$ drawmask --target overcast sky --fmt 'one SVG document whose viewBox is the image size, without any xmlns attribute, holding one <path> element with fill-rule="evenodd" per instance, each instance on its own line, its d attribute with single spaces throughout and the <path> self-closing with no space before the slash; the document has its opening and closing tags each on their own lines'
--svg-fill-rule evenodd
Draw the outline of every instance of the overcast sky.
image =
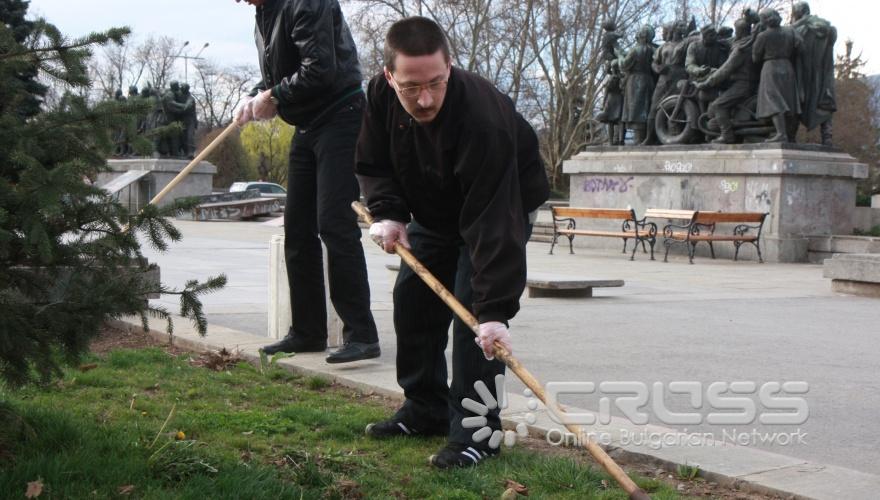
<svg viewBox="0 0 880 500">
<path fill-rule="evenodd" d="M 78 35 L 115 26 L 130 26 L 138 38 L 151 34 L 172 36 L 182 41 L 189 41 L 188 53 L 193 56 L 206 43 L 211 44 L 201 55 L 225 64 L 256 64 L 256 52 L 253 42 L 253 7 L 233 0 L 148 0 L 144 1 L 122 0 L 31 0 L 30 15 L 41 15 L 58 26 L 65 34 Z M 854 39 L 856 51 L 861 51 L 868 62 L 868 74 L 880 73 L 880 15 L 880 0 L 810 0 L 813 13 L 830 20 L 838 29 L 839 36 L 836 48 L 842 52 L 846 38 Z M 782 16 L 788 19 L 788 12 Z"/>
</svg>

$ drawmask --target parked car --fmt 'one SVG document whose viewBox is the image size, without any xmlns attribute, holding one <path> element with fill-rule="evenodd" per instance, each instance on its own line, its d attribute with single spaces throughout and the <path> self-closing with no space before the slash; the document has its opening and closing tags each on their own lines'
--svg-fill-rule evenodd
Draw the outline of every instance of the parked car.
<svg viewBox="0 0 880 500">
<path fill-rule="evenodd" d="M 235 182 L 229 187 L 229 192 L 241 192 L 256 188 L 260 193 L 260 197 L 273 198 L 278 198 L 283 205 L 286 199 L 287 193 L 285 188 L 275 183 L 263 182 Z"/>
</svg>

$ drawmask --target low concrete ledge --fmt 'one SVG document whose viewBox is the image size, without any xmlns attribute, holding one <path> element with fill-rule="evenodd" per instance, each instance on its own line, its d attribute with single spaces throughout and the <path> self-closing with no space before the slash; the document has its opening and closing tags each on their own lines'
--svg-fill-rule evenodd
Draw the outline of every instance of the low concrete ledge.
<svg viewBox="0 0 880 500">
<path fill-rule="evenodd" d="M 838 254 L 831 259 L 827 259 L 824 264 L 823 276 L 827 278 L 880 284 L 880 254 Z"/>
<path fill-rule="evenodd" d="M 542 275 L 530 275 L 527 280 L 527 287 L 530 298 L 548 298 L 552 297 L 567 298 L 589 298 L 593 296 L 593 288 L 610 287 L 620 287 L 624 286 L 624 280 L 593 280 L 582 278 L 573 278 L 560 276 Z"/>
<path fill-rule="evenodd" d="M 880 297 L 880 254 L 838 254 L 824 261 L 823 276 L 832 279 L 832 288 L 835 292 L 874 297 Z"/>
</svg>

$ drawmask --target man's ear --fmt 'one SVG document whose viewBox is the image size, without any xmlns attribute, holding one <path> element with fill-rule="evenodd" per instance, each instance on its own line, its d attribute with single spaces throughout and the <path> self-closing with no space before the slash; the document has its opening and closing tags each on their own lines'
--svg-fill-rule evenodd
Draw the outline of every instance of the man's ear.
<svg viewBox="0 0 880 500">
<path fill-rule="evenodd" d="M 388 70 L 387 66 L 383 66 L 383 70 L 384 76 L 388 85 L 393 87 L 392 78 L 391 72 Z"/>
</svg>

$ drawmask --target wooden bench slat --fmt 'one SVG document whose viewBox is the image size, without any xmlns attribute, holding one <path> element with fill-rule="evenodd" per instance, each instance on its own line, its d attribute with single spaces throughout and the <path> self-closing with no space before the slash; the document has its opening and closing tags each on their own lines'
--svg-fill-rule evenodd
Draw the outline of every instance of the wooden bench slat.
<svg viewBox="0 0 880 500">
<path fill-rule="evenodd" d="M 720 235 L 717 234 L 713 235 L 692 235 L 690 239 L 693 241 L 753 241 L 757 240 L 757 235 Z"/>
<path fill-rule="evenodd" d="M 711 235 L 692 235 L 688 238 L 688 234 L 683 232 L 676 232 L 669 236 L 672 239 L 679 241 L 684 241 L 688 239 L 692 241 L 757 241 L 757 235 L 721 235 L 717 234 Z"/>
<path fill-rule="evenodd" d="M 648 208 L 645 213 L 645 217 L 650 218 L 682 219 L 690 220 L 694 217 L 695 211 L 689 210 L 659 209 L 652 209 Z"/>
<path fill-rule="evenodd" d="M 632 218 L 633 210 L 623 209 L 593 208 L 580 207 L 551 207 L 554 218 L 593 218 L 616 219 L 628 219 Z"/>
<path fill-rule="evenodd" d="M 624 238 L 625 237 L 635 237 L 636 233 L 634 231 L 630 232 L 626 232 L 620 231 L 616 232 L 610 231 L 568 229 L 558 229 L 556 233 L 562 234 L 566 234 L 587 236 L 610 237 Z M 643 235 L 647 236 L 648 231 L 642 231 L 638 234 L 641 236 Z"/>
<path fill-rule="evenodd" d="M 696 217 L 696 222 L 709 224 L 714 223 L 758 223 L 762 222 L 766 215 L 765 213 L 755 212 L 707 212 L 699 211 Z"/>
</svg>

